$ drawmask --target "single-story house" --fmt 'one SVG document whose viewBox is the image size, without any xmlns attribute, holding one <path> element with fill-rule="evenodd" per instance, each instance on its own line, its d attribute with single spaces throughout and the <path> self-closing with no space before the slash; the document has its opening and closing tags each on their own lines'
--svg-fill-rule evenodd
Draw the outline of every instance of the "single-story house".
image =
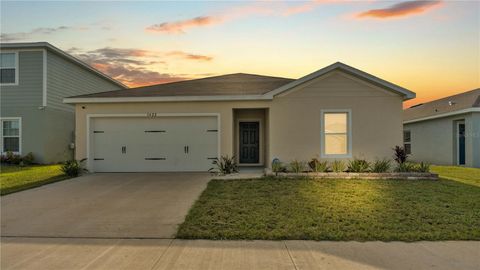
<svg viewBox="0 0 480 270">
<path fill-rule="evenodd" d="M 480 168 L 480 88 L 470 91 L 421 104 L 416 105 L 404 110 L 404 141 L 405 147 L 409 152 L 413 160 L 423 161 L 440 165 L 456 165 Z"/>
<path fill-rule="evenodd" d="M 75 104 L 76 120 L 76 159 L 87 158 L 87 169 L 96 172 L 185 171 L 206 171 L 212 167 L 212 160 L 222 155 L 235 157 L 240 166 L 270 167 L 273 159 L 277 158 L 286 163 L 294 159 L 307 161 L 315 157 L 326 160 L 360 158 L 372 159 L 392 158 L 392 147 L 402 144 L 402 102 L 415 97 L 415 93 L 342 63 L 337 62 L 301 78 L 293 79 L 239 73 L 143 87 L 70 97 L 65 99 L 64 103 Z"/>
<path fill-rule="evenodd" d="M 2 156 L 8 152 L 23 156 L 30 152 L 34 155 L 36 163 L 53 163 L 62 162 L 73 157 L 74 128 L 75 119 L 73 106 L 63 103 L 63 98 L 70 96 L 126 88 L 124 85 L 65 52 L 46 42 L 31 42 L 27 43 L 0 43 L 0 50 L 0 126 L 0 148 Z"/>
</svg>

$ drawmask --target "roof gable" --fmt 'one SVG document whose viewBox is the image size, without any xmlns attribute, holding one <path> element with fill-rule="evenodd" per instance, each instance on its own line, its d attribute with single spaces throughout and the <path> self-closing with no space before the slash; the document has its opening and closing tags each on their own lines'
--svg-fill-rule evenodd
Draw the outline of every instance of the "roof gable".
<svg viewBox="0 0 480 270">
<path fill-rule="evenodd" d="M 305 76 L 280 87 L 266 94 L 268 96 L 273 97 L 280 94 L 290 90 L 300 85 L 327 74 L 331 72 L 336 70 L 340 70 L 349 74 L 386 89 L 398 94 L 404 97 L 404 100 L 415 98 L 416 94 L 413 92 L 394 84 L 352 67 L 347 65 L 340 62 L 335 63 Z"/>
<path fill-rule="evenodd" d="M 400 100 L 402 97 L 390 90 L 378 86 L 359 78 L 346 73 L 340 70 L 335 70 L 328 73 L 296 86 L 289 90 L 274 96 L 274 98 L 286 97 L 299 98 L 314 98 L 339 97 L 348 98 L 355 97 L 353 98 L 362 97 L 393 97 Z"/>
</svg>

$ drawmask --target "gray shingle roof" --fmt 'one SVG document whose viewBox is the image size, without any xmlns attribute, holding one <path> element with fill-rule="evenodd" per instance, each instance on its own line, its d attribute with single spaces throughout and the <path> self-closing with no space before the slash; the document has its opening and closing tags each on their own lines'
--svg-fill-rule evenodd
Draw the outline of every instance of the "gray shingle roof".
<svg viewBox="0 0 480 270">
<path fill-rule="evenodd" d="M 426 103 L 413 106 L 410 108 L 404 110 L 403 117 L 403 121 L 409 121 L 418 119 L 428 117 L 439 115 L 476 107 L 480 107 L 480 88 L 476 89 L 459 94 L 443 98 Z"/>
<path fill-rule="evenodd" d="M 174 82 L 134 88 L 111 91 L 77 96 L 70 98 L 85 98 L 108 97 L 155 97 L 178 96 L 210 96 L 233 95 L 261 95 L 293 81 L 294 79 L 249 74 L 239 73 L 231 74 L 197 79 Z"/>
</svg>

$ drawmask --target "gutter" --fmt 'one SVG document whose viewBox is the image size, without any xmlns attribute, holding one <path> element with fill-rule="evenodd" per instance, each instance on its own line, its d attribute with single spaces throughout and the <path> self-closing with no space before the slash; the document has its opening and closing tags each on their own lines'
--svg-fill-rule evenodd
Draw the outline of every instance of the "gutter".
<svg viewBox="0 0 480 270">
<path fill-rule="evenodd" d="M 177 96 L 155 97 L 122 97 L 106 98 L 98 97 L 94 98 L 82 97 L 74 98 L 76 97 L 66 98 L 63 99 L 63 103 L 71 104 L 80 103 L 128 103 L 151 102 L 174 102 L 197 101 L 239 101 L 272 100 L 273 98 L 268 96 L 260 95 L 237 95 L 233 96 Z"/>
<path fill-rule="evenodd" d="M 440 118 L 451 116 L 453 116 L 463 114 L 476 112 L 480 112 L 480 107 L 475 107 L 471 108 L 463 109 L 461 110 L 452 112 L 444 113 L 436 115 L 420 118 L 415 119 L 411 120 L 403 121 L 403 124 L 407 124 L 424 121 Z"/>
</svg>

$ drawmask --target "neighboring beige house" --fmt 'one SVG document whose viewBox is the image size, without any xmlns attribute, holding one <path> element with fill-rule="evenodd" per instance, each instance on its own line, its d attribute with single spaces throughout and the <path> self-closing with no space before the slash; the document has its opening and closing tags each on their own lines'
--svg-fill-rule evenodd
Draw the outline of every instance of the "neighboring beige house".
<svg viewBox="0 0 480 270">
<path fill-rule="evenodd" d="M 413 106 L 404 111 L 404 142 L 406 149 L 410 151 L 412 160 L 423 161 L 440 165 L 456 165 L 480 168 L 480 88 L 467 92 L 447 97 L 426 103 Z"/>
<path fill-rule="evenodd" d="M 222 155 L 235 156 L 240 166 L 270 167 L 273 158 L 288 162 L 294 159 L 306 161 L 315 157 L 323 159 L 349 159 L 355 157 L 370 159 L 392 157 L 392 147 L 402 144 L 402 101 L 416 97 L 415 93 L 341 63 L 335 63 L 297 80 L 240 73 L 150 86 L 65 98 L 64 103 L 76 104 L 76 159 L 87 158 L 88 170 L 98 172 L 183 171 L 206 171 L 212 167 L 212 160 Z"/>
</svg>

